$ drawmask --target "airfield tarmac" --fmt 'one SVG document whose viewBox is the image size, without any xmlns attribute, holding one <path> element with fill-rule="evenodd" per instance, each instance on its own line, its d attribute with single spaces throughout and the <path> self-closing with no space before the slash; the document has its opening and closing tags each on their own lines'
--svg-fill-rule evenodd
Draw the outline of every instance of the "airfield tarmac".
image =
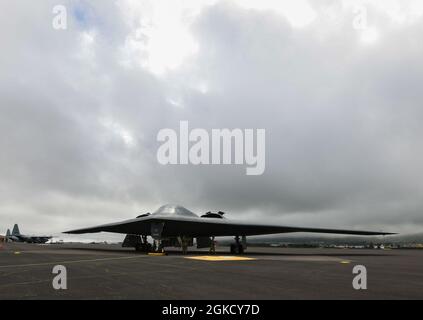
<svg viewBox="0 0 423 320">
<path fill-rule="evenodd" d="M 177 251 L 170 251 L 168 256 L 153 256 L 137 253 L 131 249 L 121 248 L 117 245 L 64 244 L 60 245 L 39 245 L 11 243 L 0 245 L 0 300 L 13 299 L 229 299 L 423 299 L 423 250 L 302 249 L 269 248 L 249 247 L 245 255 L 234 256 L 229 254 L 226 247 L 219 248 L 216 256 L 210 256 L 207 251 L 194 251 L 185 256 Z M 53 277 L 52 270 L 55 265 L 63 265 L 67 267 L 68 290 L 54 290 L 52 285 Z M 352 285 L 353 277 L 352 270 L 355 265 L 363 265 L 367 268 L 368 290 L 354 290 Z"/>
</svg>

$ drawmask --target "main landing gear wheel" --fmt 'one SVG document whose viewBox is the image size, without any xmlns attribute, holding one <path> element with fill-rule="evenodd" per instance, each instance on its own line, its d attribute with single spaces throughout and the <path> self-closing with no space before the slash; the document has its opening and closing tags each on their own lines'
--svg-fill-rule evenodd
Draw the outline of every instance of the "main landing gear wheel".
<svg viewBox="0 0 423 320">
<path fill-rule="evenodd" d="M 230 249 L 231 254 L 243 254 L 244 252 L 243 246 L 240 244 L 231 244 Z"/>
<path fill-rule="evenodd" d="M 152 251 L 153 251 L 152 245 L 149 243 L 145 243 L 147 244 L 140 244 L 136 245 L 135 249 L 137 252 L 148 253 Z"/>
<path fill-rule="evenodd" d="M 236 236 L 235 239 L 235 243 L 233 244 L 231 244 L 230 249 L 231 254 L 243 254 L 244 252 L 244 248 L 241 243 L 240 240 L 239 236 Z"/>
<path fill-rule="evenodd" d="M 211 254 L 215 254 L 216 252 L 216 246 L 215 237 L 211 237 L 210 246 L 209 253 Z"/>
<path fill-rule="evenodd" d="M 135 249 L 137 252 L 148 253 L 152 251 L 153 249 L 152 245 L 147 241 L 147 236 L 143 235 L 141 236 L 139 236 L 139 237 L 141 241 L 137 241 L 137 242 L 135 245 Z"/>
<path fill-rule="evenodd" d="M 165 253 L 164 247 L 161 240 L 154 240 L 152 248 L 152 251 L 155 253 Z"/>
</svg>

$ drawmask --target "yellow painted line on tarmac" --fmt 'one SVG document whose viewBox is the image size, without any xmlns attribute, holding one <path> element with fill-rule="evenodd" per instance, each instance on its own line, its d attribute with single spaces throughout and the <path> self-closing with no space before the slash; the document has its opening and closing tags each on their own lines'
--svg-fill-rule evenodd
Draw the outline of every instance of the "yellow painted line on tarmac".
<svg viewBox="0 0 423 320">
<path fill-rule="evenodd" d="M 34 263 L 29 264 L 9 265 L 0 265 L 0 269 L 8 268 L 27 267 L 48 266 L 52 265 L 67 264 L 83 263 L 94 262 L 103 262 L 117 260 L 126 260 L 139 259 L 146 256 L 142 256 L 141 255 L 137 256 L 126 256 L 118 257 L 104 258 L 94 259 L 78 260 L 56 261 L 56 262 Z"/>
<path fill-rule="evenodd" d="M 166 253 L 148 253 L 149 256 L 166 256 Z"/>
<path fill-rule="evenodd" d="M 349 264 L 352 262 L 348 260 L 343 260 L 339 262 L 342 264 Z"/>
<path fill-rule="evenodd" d="M 17 251 L 13 253 L 16 255 L 20 255 L 22 253 L 18 251 Z"/>
<path fill-rule="evenodd" d="M 197 260 L 204 261 L 244 261 L 257 260 L 257 259 L 245 257 L 233 256 L 193 256 L 189 257 L 184 257 L 187 259 Z"/>
</svg>

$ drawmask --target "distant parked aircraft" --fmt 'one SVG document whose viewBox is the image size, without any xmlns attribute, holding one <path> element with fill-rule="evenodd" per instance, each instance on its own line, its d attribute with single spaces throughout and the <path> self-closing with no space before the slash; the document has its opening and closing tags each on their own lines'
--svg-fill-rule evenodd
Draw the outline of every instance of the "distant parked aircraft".
<svg viewBox="0 0 423 320">
<path fill-rule="evenodd" d="M 6 235 L 6 241 L 16 242 L 37 243 L 45 243 L 49 241 L 52 237 L 50 236 L 39 236 L 25 235 L 21 234 L 19 230 L 19 227 L 16 223 L 13 228 L 13 229 L 11 234 L 9 229 L 8 228 Z"/>
</svg>

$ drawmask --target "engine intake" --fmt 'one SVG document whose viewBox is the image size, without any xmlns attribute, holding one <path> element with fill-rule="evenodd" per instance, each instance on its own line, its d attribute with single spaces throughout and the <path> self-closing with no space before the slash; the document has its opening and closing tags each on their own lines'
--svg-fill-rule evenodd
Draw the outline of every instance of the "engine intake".
<svg viewBox="0 0 423 320">
<path fill-rule="evenodd" d="M 142 214 L 136 217 L 137 218 L 147 217 L 148 216 L 152 214 L 150 213 L 145 213 L 147 214 Z"/>
<path fill-rule="evenodd" d="M 223 216 L 225 213 L 221 211 L 220 211 L 216 213 L 211 212 L 207 212 L 207 213 L 201 216 L 201 217 L 206 218 L 216 218 L 223 219 Z"/>
</svg>

